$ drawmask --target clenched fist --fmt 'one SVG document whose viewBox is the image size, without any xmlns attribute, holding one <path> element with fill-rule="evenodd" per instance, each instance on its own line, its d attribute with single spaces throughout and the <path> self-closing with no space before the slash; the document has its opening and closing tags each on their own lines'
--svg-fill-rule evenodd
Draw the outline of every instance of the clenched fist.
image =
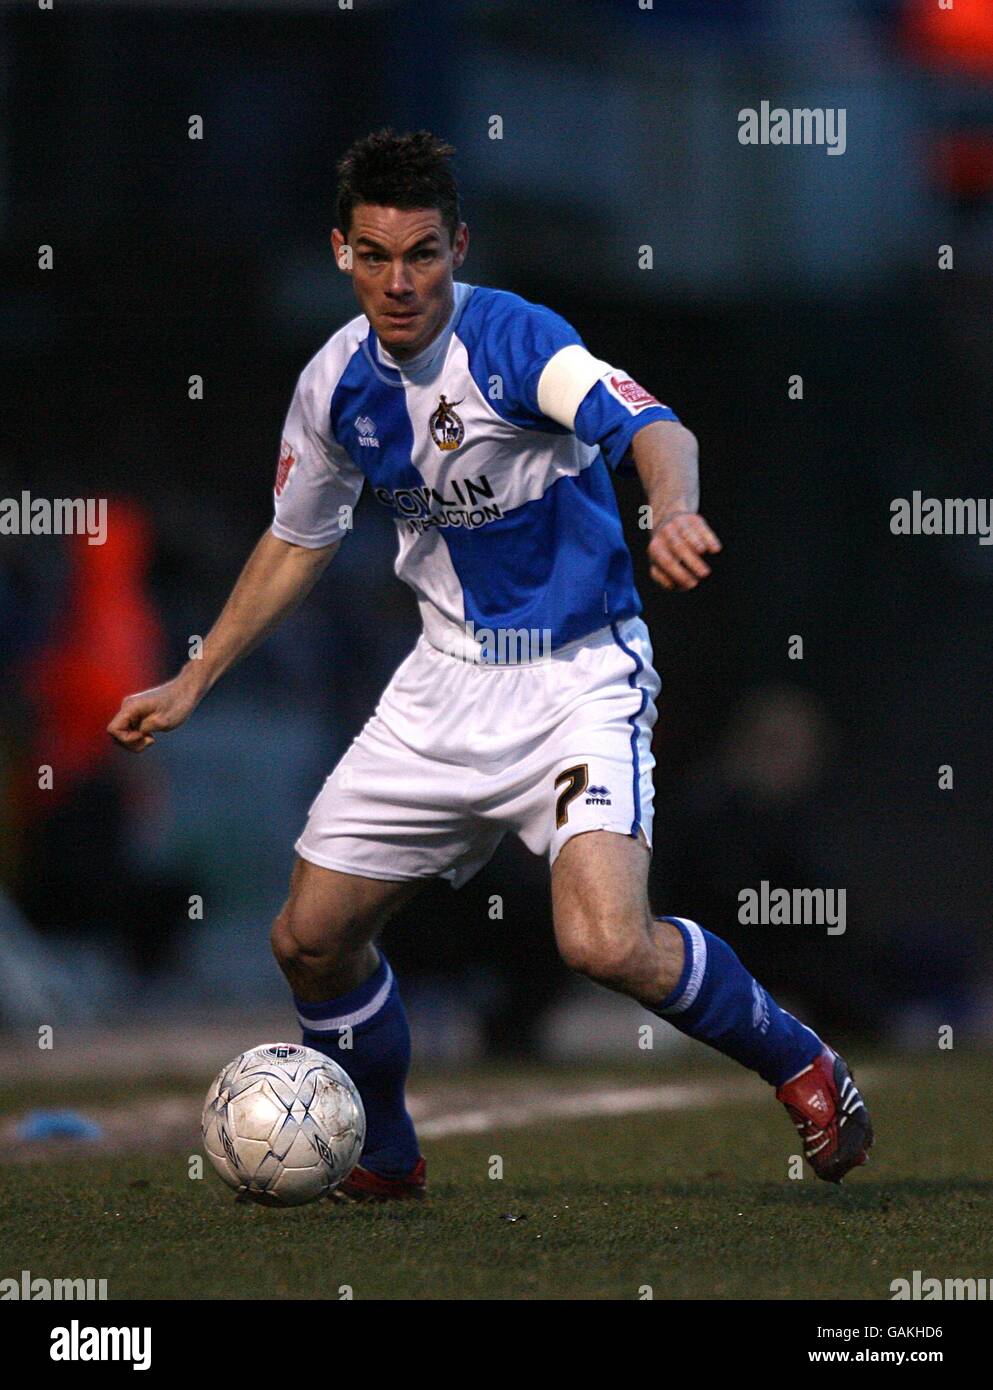
<svg viewBox="0 0 993 1390">
<path fill-rule="evenodd" d="M 654 530 L 648 549 L 651 577 L 664 588 L 670 590 L 690 590 L 711 573 L 710 568 L 702 557 L 708 553 L 718 553 L 722 548 L 721 543 L 702 516 L 695 512 L 677 512 L 664 519 Z"/>
<path fill-rule="evenodd" d="M 125 697 L 120 709 L 111 721 L 107 731 L 116 742 L 129 751 L 140 752 L 155 741 L 154 734 L 176 728 L 186 720 L 200 702 L 201 694 L 198 685 L 184 670 L 180 675 L 162 685 Z"/>
</svg>

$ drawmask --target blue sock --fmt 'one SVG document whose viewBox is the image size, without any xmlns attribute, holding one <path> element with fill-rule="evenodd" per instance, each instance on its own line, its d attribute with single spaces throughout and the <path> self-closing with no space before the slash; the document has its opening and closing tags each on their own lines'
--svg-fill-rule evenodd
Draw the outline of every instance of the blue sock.
<svg viewBox="0 0 993 1390">
<path fill-rule="evenodd" d="M 416 1135 L 405 1105 L 404 1091 L 411 1055 L 409 1027 L 393 973 L 381 952 L 378 966 L 366 982 L 341 997 L 316 1004 L 295 999 L 305 1045 L 324 1053 L 349 1073 L 359 1092 L 366 1112 L 367 1130 L 361 1160 L 362 1166 L 382 1176 L 397 1176 L 411 1172 L 420 1155 Z M 348 1040 L 347 1028 L 351 1030 L 351 1048 L 339 1045 Z"/>
<path fill-rule="evenodd" d="M 755 1072 L 777 1088 L 809 1065 L 821 1052 L 823 1044 L 816 1034 L 779 1006 L 742 965 L 736 954 L 725 942 L 685 918 L 662 917 L 681 931 L 686 957 L 678 985 L 653 1011 L 686 1035 L 710 1045 Z"/>
</svg>

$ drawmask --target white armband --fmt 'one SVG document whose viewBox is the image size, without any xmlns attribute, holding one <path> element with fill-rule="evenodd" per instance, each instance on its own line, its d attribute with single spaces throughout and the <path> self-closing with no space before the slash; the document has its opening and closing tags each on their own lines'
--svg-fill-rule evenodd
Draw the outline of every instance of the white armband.
<svg viewBox="0 0 993 1390">
<path fill-rule="evenodd" d="M 576 415 L 582 401 L 596 382 L 605 374 L 613 370 L 608 363 L 596 358 L 581 344 L 572 344 L 561 349 L 550 358 L 539 377 L 537 395 L 539 407 L 543 414 L 569 430 L 574 429 Z"/>
</svg>

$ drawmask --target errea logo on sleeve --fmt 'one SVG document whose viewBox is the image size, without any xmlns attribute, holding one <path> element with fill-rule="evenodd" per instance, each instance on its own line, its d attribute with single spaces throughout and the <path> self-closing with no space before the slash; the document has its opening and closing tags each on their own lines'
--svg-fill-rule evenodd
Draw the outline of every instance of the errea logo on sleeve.
<svg viewBox="0 0 993 1390">
<path fill-rule="evenodd" d="M 628 409 L 633 415 L 646 408 L 663 406 L 660 401 L 630 377 L 613 372 L 609 377 L 603 378 L 603 382 L 610 393 Z"/>
</svg>

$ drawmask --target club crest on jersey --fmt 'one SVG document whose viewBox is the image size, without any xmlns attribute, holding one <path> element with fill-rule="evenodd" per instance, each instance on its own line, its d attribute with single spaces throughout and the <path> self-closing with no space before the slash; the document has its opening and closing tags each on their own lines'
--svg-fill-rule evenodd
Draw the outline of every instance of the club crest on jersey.
<svg viewBox="0 0 993 1390">
<path fill-rule="evenodd" d="M 464 423 L 456 412 L 454 406 L 462 403 L 462 399 L 450 404 L 444 395 L 440 395 L 438 406 L 430 418 L 430 429 L 432 438 L 439 449 L 446 452 L 456 450 L 464 440 L 465 432 Z"/>
<path fill-rule="evenodd" d="M 278 498 L 286 486 L 290 473 L 296 461 L 296 457 L 290 444 L 284 438 L 281 443 L 281 448 L 277 466 L 275 482 L 275 493 Z"/>
</svg>

